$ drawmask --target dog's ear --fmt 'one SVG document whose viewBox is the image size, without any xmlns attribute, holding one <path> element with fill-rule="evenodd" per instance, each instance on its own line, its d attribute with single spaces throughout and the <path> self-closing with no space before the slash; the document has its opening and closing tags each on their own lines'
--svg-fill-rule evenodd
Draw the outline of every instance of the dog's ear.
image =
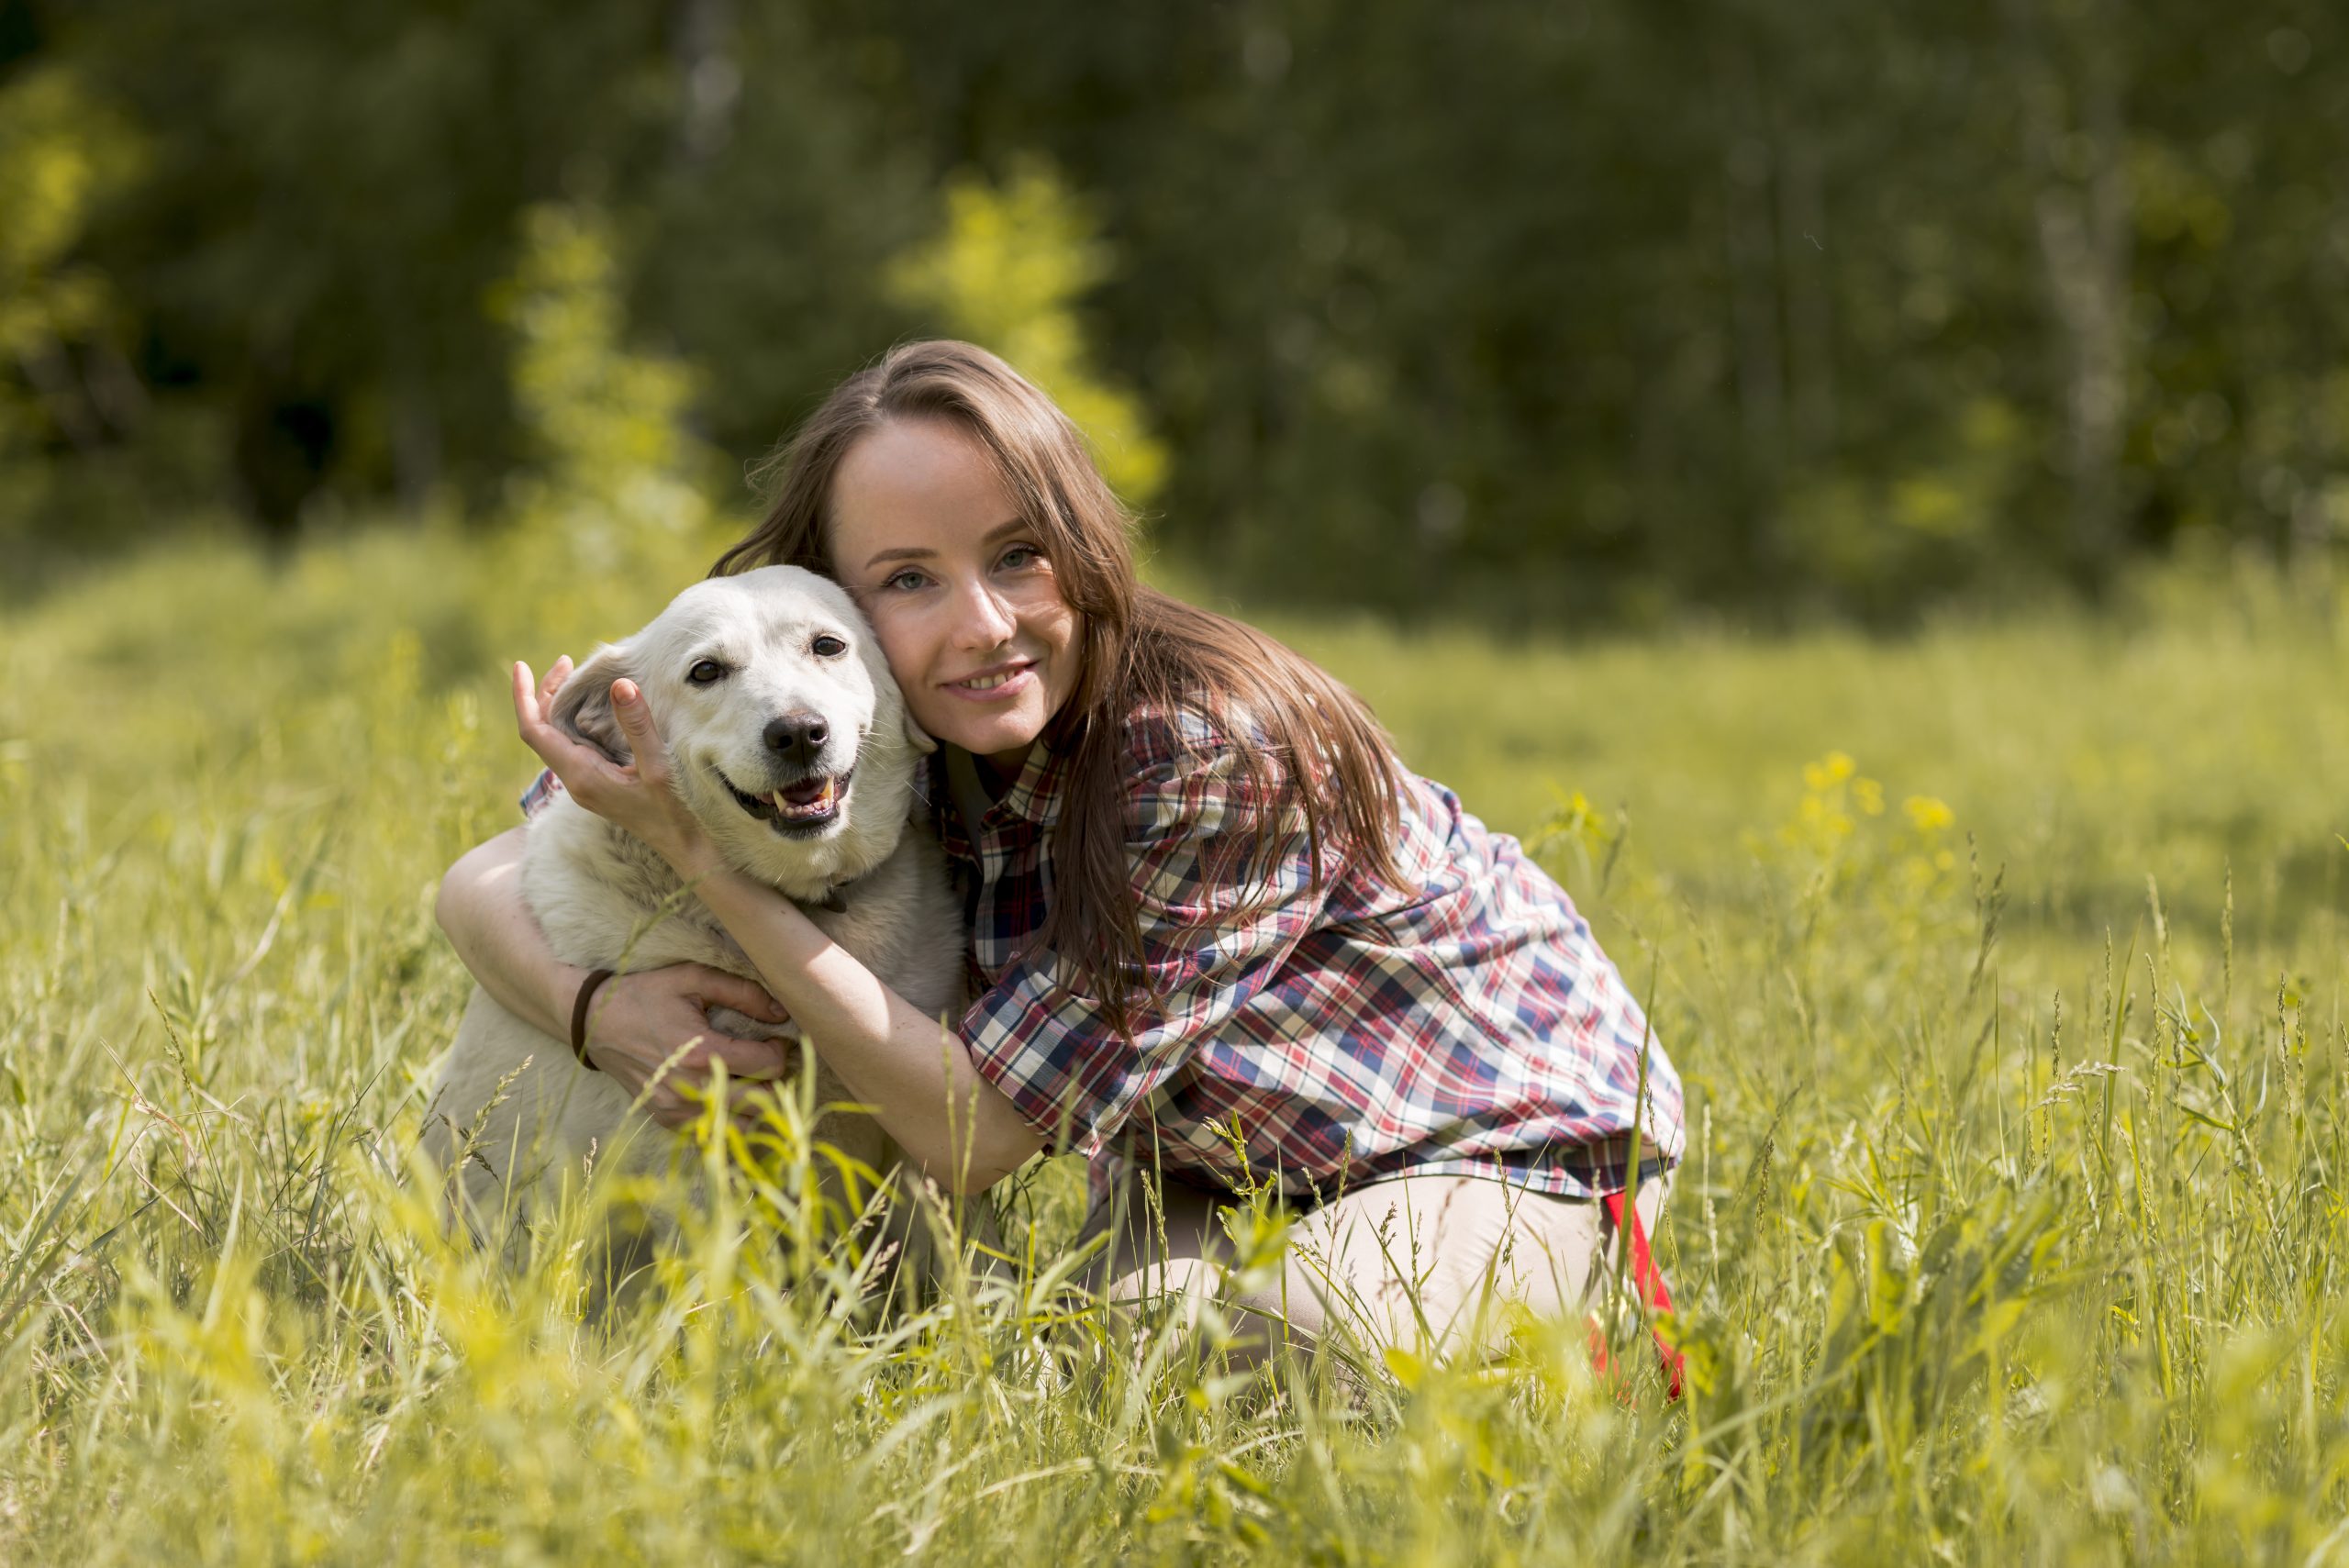
<svg viewBox="0 0 2349 1568">
<path fill-rule="evenodd" d="M 552 716 L 553 724 L 573 738 L 596 748 L 615 763 L 625 766 L 632 762 L 632 755 L 612 707 L 611 685 L 621 677 L 635 679 L 628 643 L 604 646 L 574 671 L 556 695 Z"/>
</svg>

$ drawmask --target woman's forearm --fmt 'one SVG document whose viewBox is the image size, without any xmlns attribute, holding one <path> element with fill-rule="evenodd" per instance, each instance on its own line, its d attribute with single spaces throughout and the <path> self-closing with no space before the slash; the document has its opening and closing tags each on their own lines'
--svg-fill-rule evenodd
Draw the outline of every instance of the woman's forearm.
<svg viewBox="0 0 2349 1568">
<path fill-rule="evenodd" d="M 771 991 L 814 1042 L 824 1060 L 926 1174 L 952 1192 L 980 1192 L 1026 1162 L 1044 1142 L 1003 1094 L 975 1071 L 962 1042 L 950 1028 L 913 1008 L 782 896 L 718 864 L 699 873 L 696 892 L 745 951 Z"/>
<path fill-rule="evenodd" d="M 587 972 L 560 961 L 525 904 L 521 889 L 521 864 L 525 828 L 517 827 L 488 840 L 464 854 L 443 877 L 436 902 L 435 917 L 470 973 L 508 1012 L 547 1034 L 562 1040 L 571 1032 L 564 999 L 573 995 Z"/>
</svg>

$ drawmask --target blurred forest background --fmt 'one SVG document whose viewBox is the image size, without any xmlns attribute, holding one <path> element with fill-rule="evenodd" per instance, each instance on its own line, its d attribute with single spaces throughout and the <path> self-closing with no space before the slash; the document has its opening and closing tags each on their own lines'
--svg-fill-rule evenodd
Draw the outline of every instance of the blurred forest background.
<svg viewBox="0 0 2349 1568">
<path fill-rule="evenodd" d="M 645 515 L 750 505 L 740 476 L 839 377 L 900 337 L 945 331 L 1003 350 L 1080 414 L 1169 562 L 1250 600 L 1482 612 L 1521 626 L 1648 625 L 1696 609 L 1894 624 L 1944 598 L 2103 593 L 2142 560 L 2240 554 L 2321 572 L 2349 528 L 2349 15 L 2310 0 L 2031 0 L 1886 6 L 1852 0 L 1475 0 L 1451 5 L 1275 0 L 1145 7 L 900 0 L 392 0 L 355 6 L 301 0 L 0 0 L 0 556 L 16 577 L 185 528 L 247 527 L 278 541 L 396 513 L 485 529 L 566 486 L 565 462 L 658 476 Z"/>
</svg>

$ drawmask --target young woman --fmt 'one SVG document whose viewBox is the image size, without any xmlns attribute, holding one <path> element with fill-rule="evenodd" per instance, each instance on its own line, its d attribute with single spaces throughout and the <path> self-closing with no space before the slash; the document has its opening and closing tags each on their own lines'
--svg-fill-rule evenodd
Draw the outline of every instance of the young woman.
<svg viewBox="0 0 2349 1568">
<path fill-rule="evenodd" d="M 1135 580 L 1126 516 L 1061 410 L 1003 361 L 967 344 L 910 343 L 843 383 L 784 450 L 772 509 L 714 570 L 796 562 L 842 582 L 864 611 L 914 717 L 939 741 L 928 801 L 971 911 L 974 1000 L 948 1040 L 776 895 L 727 870 L 669 788 L 656 718 L 629 682 L 613 697 L 639 764 L 618 769 L 548 722 L 567 660 L 540 685 L 514 670 L 520 734 L 580 803 L 636 833 L 670 861 L 736 937 L 772 992 L 691 965 L 621 977 L 599 996 L 591 1060 L 633 1092 L 684 1040 L 703 1038 L 685 1064 L 756 1079 L 777 1070 L 769 1047 L 713 1034 L 705 1006 L 797 1021 L 907 1153 L 947 1187 L 982 1190 L 1043 1149 L 1083 1152 L 1096 1175 L 1087 1234 L 1111 1236 L 1100 1270 L 1111 1295 L 1216 1289 L 1309 1343 L 1341 1319 L 1380 1340 L 1447 1344 L 1487 1331 L 1497 1298 L 1553 1312 L 1581 1298 L 1608 1251 L 1607 1199 L 1638 1182 L 1636 1210 L 1651 1227 L 1682 1140 L 1680 1084 L 1635 1003 L 1561 888 L 1441 787 L 1407 772 L 1360 701 L 1311 663 L 1246 627 L 1155 593 Z M 507 1008 L 562 1037 L 584 974 L 555 960 L 518 895 L 519 828 L 466 854 L 443 882 L 439 918 L 470 969 Z M 1267 1184 L 1299 1214 L 1286 1277 L 1252 1290 L 1222 1276 L 1219 1207 Z M 656 1119 L 682 1121 L 691 1106 L 665 1084 L 648 1101 Z"/>
</svg>

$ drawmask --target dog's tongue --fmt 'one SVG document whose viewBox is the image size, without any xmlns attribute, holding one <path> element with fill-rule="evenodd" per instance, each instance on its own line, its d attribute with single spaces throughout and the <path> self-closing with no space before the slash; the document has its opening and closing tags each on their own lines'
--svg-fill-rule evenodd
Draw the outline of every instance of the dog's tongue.
<svg viewBox="0 0 2349 1568">
<path fill-rule="evenodd" d="M 806 780 L 775 792 L 772 797 L 779 813 L 787 817 L 808 817 L 828 815 L 837 805 L 837 782 L 834 776 L 827 775 L 818 779 Z"/>
</svg>

